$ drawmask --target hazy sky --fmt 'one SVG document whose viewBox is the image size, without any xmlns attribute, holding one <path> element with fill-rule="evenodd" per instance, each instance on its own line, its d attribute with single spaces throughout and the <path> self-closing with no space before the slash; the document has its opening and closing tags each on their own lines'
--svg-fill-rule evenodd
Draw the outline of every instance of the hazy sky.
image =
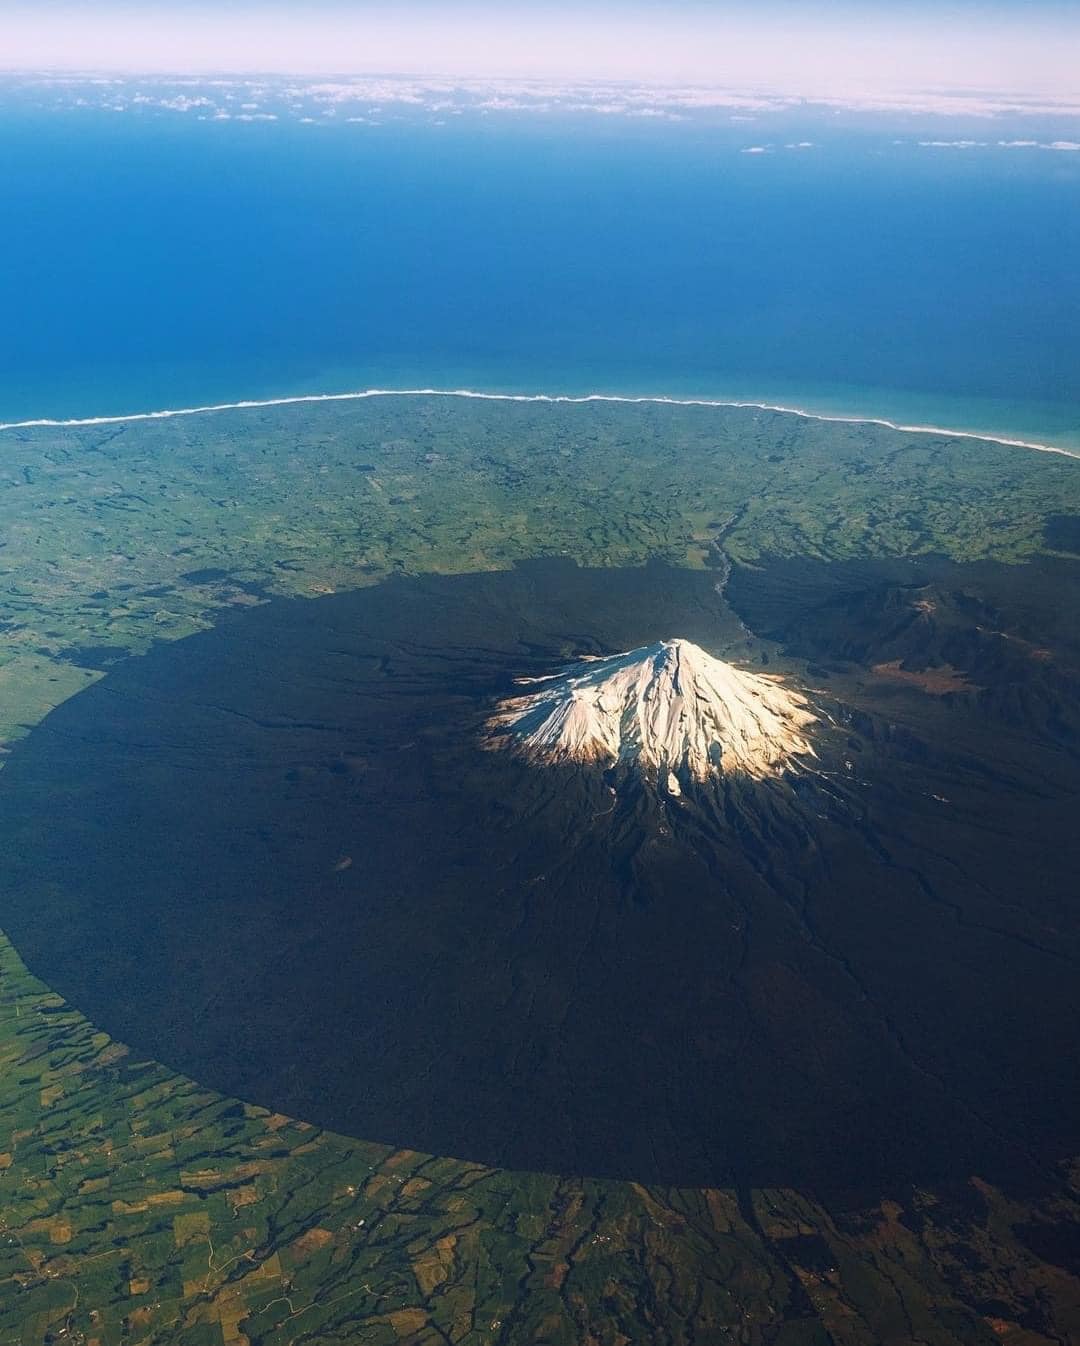
<svg viewBox="0 0 1080 1346">
<path fill-rule="evenodd" d="M 1080 92 L 1080 0 L 939 0 L 849 0 L 743 0 L 739 3 L 655 0 L 647 4 L 616 0 L 466 2 L 418 0 L 290 0 L 141 0 L 137 5 L 120 0 L 0 0 L 0 68 L 107 69 L 137 71 L 391 72 L 464 76 L 518 76 L 757 84 L 797 91 L 904 86 L 1012 90 L 1048 95 Z"/>
</svg>

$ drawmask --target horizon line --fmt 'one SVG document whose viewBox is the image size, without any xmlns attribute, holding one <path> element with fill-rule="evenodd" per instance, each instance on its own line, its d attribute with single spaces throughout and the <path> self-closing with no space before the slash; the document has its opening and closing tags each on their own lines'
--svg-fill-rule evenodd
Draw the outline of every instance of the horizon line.
<svg viewBox="0 0 1080 1346">
<path fill-rule="evenodd" d="M 624 87 L 669 91 L 697 90 L 751 92 L 809 102 L 836 102 L 835 80 L 805 84 L 768 75 L 748 77 L 733 74 L 719 77 L 699 75 L 595 74 L 501 70 L 457 70 L 451 67 L 399 66 L 246 66 L 230 65 L 195 67 L 163 65 L 60 65 L 48 63 L 7 64 L 0 57 L 0 76 L 30 79 L 48 77 L 71 83 L 80 79 L 122 81 L 126 79 L 178 79 L 196 84 L 226 77 L 239 81 L 278 80 L 322 80 L 333 78 L 358 82 L 376 80 L 431 82 L 462 87 L 503 83 L 605 88 Z M 882 84 L 857 84 L 848 91 L 862 96 L 933 95 L 959 98 L 980 95 L 1069 105 L 1080 95 L 1080 85 L 1049 91 L 1022 84 L 980 79 L 962 83 L 913 77 L 911 82 L 893 79 Z"/>
<path fill-rule="evenodd" d="M 972 440 L 1054 454 L 1080 461 L 1080 451 L 1045 443 L 983 432 L 930 425 L 898 423 L 882 417 L 820 413 L 797 407 L 757 401 L 675 397 L 661 394 L 647 395 L 611 394 L 595 392 L 586 394 L 503 393 L 464 389 L 414 388 L 373 388 L 336 393 L 303 394 L 100 416 L 65 418 L 43 417 L 0 423 L 0 432 L 34 429 L 70 429 L 217 414 L 225 412 L 327 402 L 358 401 L 381 397 L 450 398 L 554 405 L 604 403 L 760 410 L 833 424 L 872 425 L 906 434 L 920 434 Z"/>
</svg>

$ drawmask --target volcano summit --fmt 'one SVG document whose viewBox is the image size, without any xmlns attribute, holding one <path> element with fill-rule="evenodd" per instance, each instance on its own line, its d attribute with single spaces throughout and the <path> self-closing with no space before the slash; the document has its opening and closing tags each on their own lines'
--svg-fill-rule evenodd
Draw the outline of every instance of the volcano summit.
<svg viewBox="0 0 1080 1346">
<path fill-rule="evenodd" d="M 488 725 L 493 745 L 508 748 L 529 759 L 542 762 L 631 763 L 648 776 L 667 777 L 669 791 L 679 794 L 680 778 L 703 781 L 718 774 L 740 773 L 758 779 L 780 774 L 797 756 L 813 753 L 802 731 L 816 721 L 805 700 L 770 677 L 745 672 L 713 657 L 688 640 L 674 638 L 606 658 L 589 658 L 553 677 L 519 681 L 543 684 L 537 691 L 504 700 Z"/>
<path fill-rule="evenodd" d="M 1033 1176 L 1076 1147 L 1080 935 L 1073 896 L 1079 860 L 1068 647 L 1034 659 L 1008 611 L 1028 612 L 1044 590 L 1038 575 L 1011 601 L 1012 572 L 982 586 L 959 572 L 913 589 L 878 572 L 843 584 L 803 563 L 776 603 L 765 567 L 740 581 L 746 608 L 779 633 L 817 632 L 831 667 L 842 651 L 863 656 L 854 672 L 823 673 L 813 703 L 797 687 L 806 674 L 728 605 L 713 573 L 666 568 L 588 569 L 551 559 L 507 571 L 400 579 L 351 592 L 240 609 L 212 629 L 124 662 L 50 714 L 0 772 L 0 900 L 7 928 L 32 969 L 115 1037 L 226 1093 L 346 1134 L 499 1167 L 688 1186 L 793 1187 L 860 1201 L 960 1174 Z M 919 668 L 978 649 L 988 611 L 1022 654 L 977 668 L 987 691 L 937 696 L 875 674 L 882 660 L 899 660 L 889 587 L 905 601 L 951 605 L 947 629 L 917 630 Z"/>
</svg>

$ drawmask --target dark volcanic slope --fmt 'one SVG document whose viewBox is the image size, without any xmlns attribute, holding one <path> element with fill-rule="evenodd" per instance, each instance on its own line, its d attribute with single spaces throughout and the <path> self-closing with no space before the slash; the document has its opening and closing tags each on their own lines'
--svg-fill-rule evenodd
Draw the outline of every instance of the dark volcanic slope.
<svg viewBox="0 0 1080 1346">
<path fill-rule="evenodd" d="M 111 1032 L 211 1085 L 353 1134 L 499 1164 L 697 1184 L 743 1182 L 881 1194 L 882 1185 L 979 1172 L 1026 1180 L 1079 1143 L 1076 761 L 1061 743 L 965 708 L 903 689 L 887 717 L 829 700 L 818 775 L 758 787 L 731 783 L 670 804 L 580 769 L 538 769 L 476 747 L 478 727 L 514 676 L 553 671 L 569 654 L 624 649 L 677 633 L 726 658 L 750 648 L 707 575 L 667 570 L 590 571 L 549 563 L 502 574 L 395 582 L 362 592 L 251 609 L 215 630 L 126 663 L 58 710 L 18 750 L 0 778 L 4 922 L 33 968 Z"/>
</svg>

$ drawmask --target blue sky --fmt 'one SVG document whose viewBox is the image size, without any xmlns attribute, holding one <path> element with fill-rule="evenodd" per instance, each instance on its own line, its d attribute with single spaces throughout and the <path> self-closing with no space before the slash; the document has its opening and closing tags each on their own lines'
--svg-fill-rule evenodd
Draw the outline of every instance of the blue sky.
<svg viewBox="0 0 1080 1346">
<path fill-rule="evenodd" d="M 576 4 L 519 0 L 399 0 L 374 4 L 359 0 L 216 0 L 142 0 L 137 4 L 116 0 L 5 0 L 0 21 L 0 67 L 196 72 L 219 70 L 303 73 L 397 72 L 415 74 L 757 84 L 810 93 L 896 87 L 1011 89 L 1048 97 L 1080 91 L 1080 5 L 1073 0 L 944 0 L 936 5 L 913 0 L 820 3 L 816 0 L 654 1 L 581 0 Z"/>
</svg>

